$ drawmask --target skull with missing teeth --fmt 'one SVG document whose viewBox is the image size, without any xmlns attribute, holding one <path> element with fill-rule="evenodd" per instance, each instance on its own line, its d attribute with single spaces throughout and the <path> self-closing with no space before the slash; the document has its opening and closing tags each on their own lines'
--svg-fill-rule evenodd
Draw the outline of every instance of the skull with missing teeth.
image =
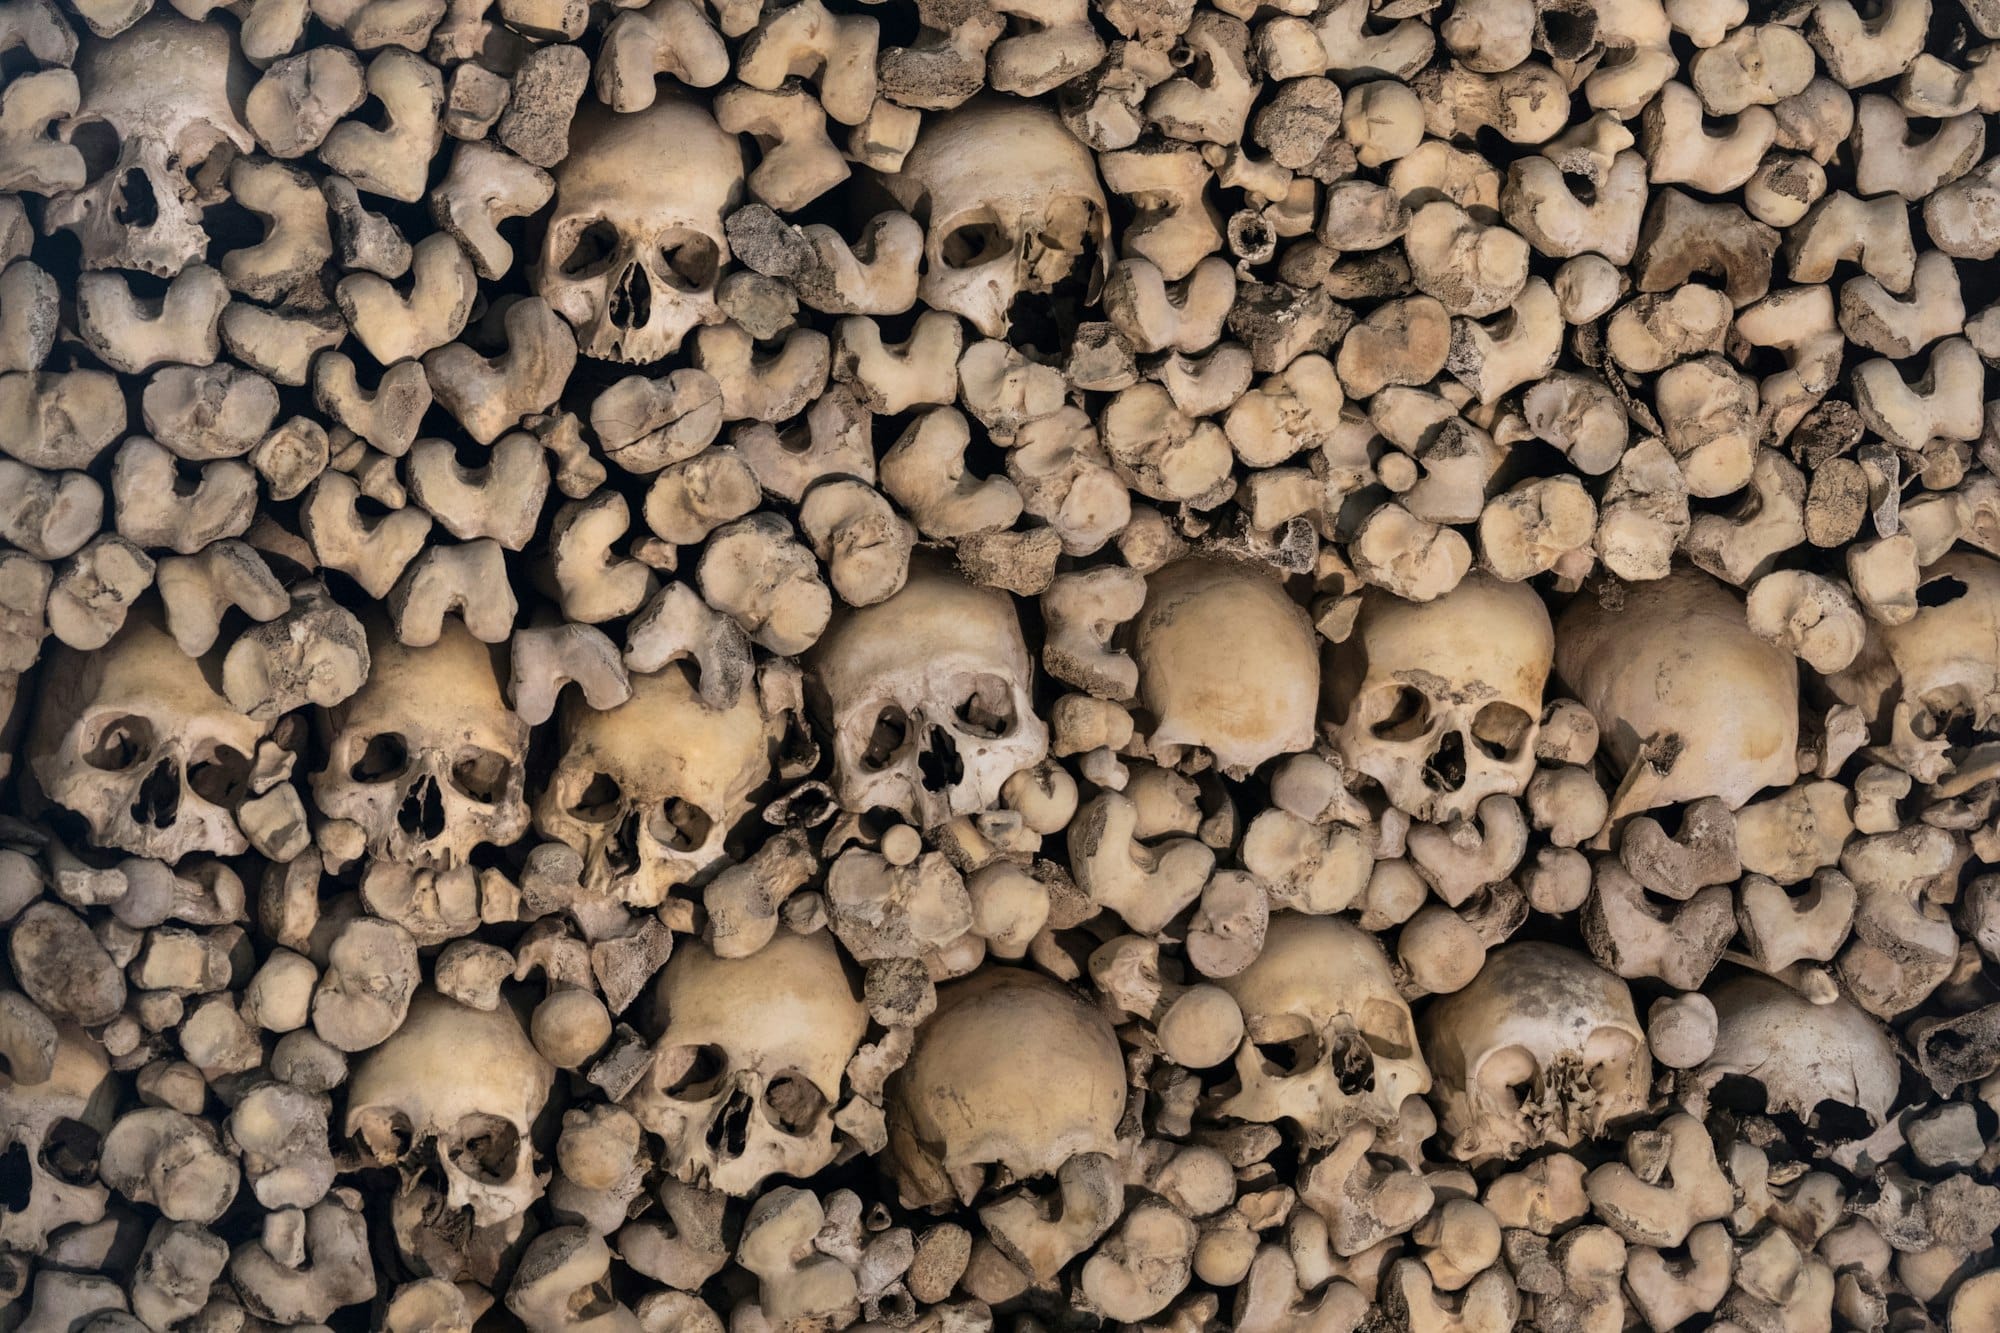
<svg viewBox="0 0 2000 1333">
<path fill-rule="evenodd" d="M 867 1028 L 867 1014 L 832 938 L 824 931 L 805 936 L 783 929 L 757 952 L 745 958 L 721 959 L 697 939 L 679 944 L 656 985 L 656 1019 L 662 1026 L 649 1070 L 624 1103 L 642 1124 L 665 1141 L 664 1165 L 679 1179 L 741 1197 L 774 1173 L 807 1178 L 831 1162 L 837 1149 L 832 1118 L 845 1071 Z"/>
<path fill-rule="evenodd" d="M 928 828 L 956 815 L 991 809 L 1007 779 L 1045 756 L 1049 731 L 1034 709 L 1031 662 L 1012 600 L 1005 592 L 971 585 L 943 566 L 915 564 L 905 587 L 884 602 L 848 613 L 834 624 L 814 648 L 811 676 L 821 710 L 834 730 L 835 785 L 843 808 L 858 813 L 887 807 Z"/>
<path fill-rule="evenodd" d="M 345 1131 L 372 1165 L 397 1166 L 412 1178 L 435 1169 L 443 1178 L 447 1208 L 471 1208 L 475 1225 L 486 1226 L 518 1216 L 541 1196 L 530 1133 L 554 1082 L 554 1069 L 530 1042 L 519 1020 L 505 1002 L 489 1012 L 475 1009 L 427 989 L 416 994 L 402 1027 L 360 1061 L 348 1086 Z"/>
<path fill-rule="evenodd" d="M 1453 1158 L 1481 1163 L 1546 1145 L 1567 1148 L 1602 1134 L 1612 1122 L 1647 1109 L 1652 1058 L 1626 983 L 1574 950 L 1539 942 L 1520 942 L 1495 950 L 1470 986 L 1434 1001 L 1423 1019 L 1421 1041 L 1436 1078 L 1433 1100 Z"/>
<path fill-rule="evenodd" d="M 751 792 L 770 775 L 770 753 L 764 716 L 755 690 L 745 682 L 723 708 L 705 702 L 680 664 L 671 663 L 658 673 L 633 675 L 631 699 L 600 713 L 576 695 L 565 703 L 562 721 L 563 756 L 536 804 L 536 827 L 584 856 L 584 887 L 639 907 L 657 907 L 674 886 L 691 882 L 722 858 L 727 832 L 751 809 Z"/>
<path fill-rule="evenodd" d="M 926 225 L 925 265 L 918 296 L 930 307 L 962 315 L 989 338 L 1006 335 L 1018 295 L 1050 293 L 1093 249 L 1100 265 L 1108 263 L 1109 215 L 1091 154 L 1049 109 L 1012 99 L 982 98 L 928 119 L 900 171 L 885 178 L 885 185 L 899 205 Z"/>
<path fill-rule="evenodd" d="M 1265 1123 L 1290 1120 L 1314 1146 L 1331 1143 L 1356 1124 L 1393 1125 L 1405 1098 L 1429 1091 L 1431 1080 L 1408 1004 L 1400 996 L 1386 955 L 1373 937 L 1339 918 L 1285 913 L 1271 919 L 1262 951 L 1249 967 L 1220 983 L 1237 1001 L 1244 1015 L 1245 1035 L 1236 1055 L 1236 1087 L 1225 1089 L 1216 1109 L 1222 1116 Z"/>
<path fill-rule="evenodd" d="M 371 856 L 431 869 L 449 869 L 464 863 L 472 850 L 483 844 L 505 845 L 519 838 L 528 826 L 524 769 L 529 728 L 503 701 L 492 649 L 472 637 L 459 620 L 449 618 L 437 643 L 416 649 L 403 645 L 379 622 L 368 633 L 372 669 L 360 691 L 325 715 L 327 760 L 311 781 L 321 813 L 354 822 L 365 831 Z"/>
<path fill-rule="evenodd" d="M 85 268 L 126 268 L 167 278 L 203 256 L 210 242 L 203 226 L 203 208 L 223 201 L 222 176 L 232 157 L 257 145 L 237 114 L 254 72 L 238 58 L 229 28 L 214 22 L 195 22 L 164 12 L 150 15 L 114 38 L 83 42 L 76 64 L 81 105 L 62 126 L 62 137 L 83 152 L 89 177 L 82 189 L 50 199 L 43 221 L 47 231 L 72 230 L 81 244 Z"/>
<path fill-rule="evenodd" d="M 1377 781 L 1396 808 L 1418 819 L 1441 823 L 1470 816 L 1490 794 L 1520 795 L 1534 770 L 1534 746 L 1554 644 L 1548 611 L 1530 587 L 1473 574 L 1437 600 L 1415 604 L 1373 588 L 1366 592 L 1351 637 L 1331 650 L 1330 682 L 1339 748 L 1350 766 Z"/>
<path fill-rule="evenodd" d="M 96 845 L 174 862 L 192 851 L 236 856 L 249 848 L 234 811 L 247 795 L 255 749 L 271 728 L 238 712 L 212 686 L 199 661 L 188 658 L 160 624 L 155 611 L 142 606 L 104 648 L 88 653 L 58 647 L 45 667 L 41 697 L 28 750 L 30 773 L 44 798 L 83 817 Z"/>
<path fill-rule="evenodd" d="M 619 116 L 588 100 L 574 119 L 570 154 L 556 170 L 556 203 L 532 277 L 534 290 L 576 329 L 580 350 L 587 356 L 631 364 L 654 362 L 674 352 L 694 327 L 722 322 L 715 291 L 729 252 L 722 219 L 740 203 L 745 173 L 741 144 L 697 104 L 665 95 L 645 110 Z"/>
</svg>

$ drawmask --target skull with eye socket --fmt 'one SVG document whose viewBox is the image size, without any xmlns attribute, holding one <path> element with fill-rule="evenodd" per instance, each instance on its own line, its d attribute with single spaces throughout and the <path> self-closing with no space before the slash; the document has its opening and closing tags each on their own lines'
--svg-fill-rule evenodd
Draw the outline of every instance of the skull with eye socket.
<svg viewBox="0 0 2000 1333">
<path fill-rule="evenodd" d="M 85 653 L 59 645 L 49 654 L 29 744 L 30 806 L 43 799 L 83 817 L 95 845 L 172 862 L 195 851 L 234 856 L 249 849 L 234 810 L 247 795 L 255 748 L 271 729 L 236 710 L 216 691 L 200 661 L 187 657 L 161 624 L 157 607 L 148 602 L 134 609 L 117 635 L 101 649 Z"/>
<path fill-rule="evenodd" d="M 651 674 L 633 674 L 631 698 L 614 708 L 598 712 L 579 696 L 565 702 L 561 724 L 563 755 L 535 805 L 536 828 L 573 848 L 584 858 L 584 888 L 636 907 L 657 907 L 675 886 L 693 882 L 723 859 L 728 832 L 750 811 L 752 793 L 770 776 L 772 744 L 758 693 L 746 677 L 719 706 L 707 702 L 680 662 Z"/>
<path fill-rule="evenodd" d="M 1533 772 L 1543 693 L 1553 660 L 1554 636 L 1548 612 L 1532 588 L 1477 573 L 1468 575 L 1453 591 L 1428 603 L 1411 603 L 1373 587 L 1366 593 L 1350 639 L 1332 650 L 1329 676 L 1337 743 L 1349 765 L 1377 781 L 1394 807 L 1420 820 L 1442 823 L 1471 816 L 1482 799 L 1493 794 L 1520 796 Z"/>
<path fill-rule="evenodd" d="M 740 142 L 722 130 L 705 108 L 664 94 L 649 108 L 622 116 L 588 100 L 572 122 L 569 154 L 556 171 L 555 210 L 548 223 L 541 255 L 531 274 L 534 290 L 575 328 L 583 355 L 630 364 L 654 362 L 677 350 L 689 330 L 724 320 L 716 299 L 717 282 L 730 255 L 722 221 L 740 202 L 745 174 Z"/>
<path fill-rule="evenodd" d="M 1244 1016 L 1245 1034 L 1235 1056 L 1236 1081 L 1220 1090 L 1214 1110 L 1220 1116 L 1263 1123 L 1292 1122 L 1312 1146 L 1332 1143 L 1358 1124 L 1394 1125 L 1405 1098 L 1429 1091 L 1431 1080 L 1409 1007 L 1398 991 L 1385 953 L 1373 937 L 1340 918 L 1283 913 L 1271 918 L 1262 951 L 1246 970 L 1219 982 L 1236 999 Z"/>
<path fill-rule="evenodd" d="M 321 716 L 328 758 L 311 782 L 321 813 L 360 825 L 374 857 L 427 869 L 446 870 L 462 864 L 477 846 L 512 844 L 528 827 L 524 763 L 530 728 L 503 701 L 493 649 L 471 636 L 459 620 L 448 618 L 436 644 L 415 648 L 401 644 L 382 621 L 369 626 L 371 671 L 360 691 Z"/>
<path fill-rule="evenodd" d="M 844 809 L 858 813 L 884 807 L 928 828 L 952 817 L 992 809 L 1007 778 L 1045 757 L 1049 732 L 1034 710 L 1030 659 L 1012 599 L 1003 591 L 971 585 L 941 563 L 914 561 L 905 586 L 888 600 L 840 616 L 812 650 L 810 679 L 816 710 L 834 729 L 835 788 Z"/>
<path fill-rule="evenodd" d="M 847 1064 L 859 1047 L 869 1021 L 854 981 L 827 931 L 804 935 L 782 930 L 757 952 L 744 958 L 721 959 L 704 942 L 690 938 L 679 944 L 657 983 L 654 1018 L 661 1025 L 650 1069 L 623 1103 L 647 1129 L 665 1140 L 664 1164 L 678 1179 L 740 1197 L 776 1173 L 806 1179 L 830 1163 L 837 1152 L 832 1115 Z"/>
<path fill-rule="evenodd" d="M 203 225 L 203 208 L 224 201 L 223 176 L 234 156 L 257 146 L 238 114 L 255 72 L 239 58 L 229 28 L 161 12 L 148 16 L 113 38 L 84 41 L 75 62 L 81 100 L 77 113 L 62 124 L 61 136 L 83 153 L 89 177 L 83 188 L 50 199 L 43 221 L 46 231 L 70 230 L 78 237 L 85 267 L 135 269 L 166 278 L 202 256 L 210 243 Z"/>
</svg>

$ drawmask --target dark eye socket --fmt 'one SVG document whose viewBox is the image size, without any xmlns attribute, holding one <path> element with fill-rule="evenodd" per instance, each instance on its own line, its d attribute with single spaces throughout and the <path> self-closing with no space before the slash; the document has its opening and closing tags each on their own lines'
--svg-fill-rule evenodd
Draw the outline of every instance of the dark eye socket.
<svg viewBox="0 0 2000 1333">
<path fill-rule="evenodd" d="M 1385 701 L 1379 692 L 1371 702 L 1380 715 L 1370 728 L 1372 736 L 1393 741 L 1408 741 L 1423 736 L 1430 727 L 1430 702 L 1422 692 L 1409 685 L 1393 686 L 1393 697 Z"/>
<path fill-rule="evenodd" d="M 188 766 L 187 785 L 201 798 L 215 805 L 232 807 L 249 794 L 250 780 L 253 765 L 250 757 L 228 747 L 217 747 L 213 753 L 199 757 Z"/>
<path fill-rule="evenodd" d="M 115 772 L 132 768 L 144 762 L 155 748 L 155 735 L 151 723 L 145 718 L 129 715 L 123 715 L 111 719 L 100 728 L 94 741 L 83 756 L 86 763 L 100 771 Z"/>
<path fill-rule="evenodd" d="M 407 744 L 399 733 L 378 733 L 367 740 L 350 766 L 349 775 L 354 782 L 369 784 L 387 782 L 399 777 L 409 766 L 409 754 Z"/>
<path fill-rule="evenodd" d="M 879 770 L 887 766 L 896 754 L 904 747 L 909 735 L 908 717 L 900 706 L 886 702 L 878 711 L 861 761 L 863 766 L 871 770 Z"/>
<path fill-rule="evenodd" d="M 566 278 L 578 279 L 593 276 L 609 267 L 619 245 L 618 230 L 606 219 L 598 219 L 585 226 L 570 245 L 558 267 Z"/>
<path fill-rule="evenodd" d="M 623 797 L 622 788 L 609 774 L 596 773 L 570 806 L 570 814 L 587 822 L 600 823 L 617 817 Z"/>
<path fill-rule="evenodd" d="M 460 753 L 450 772 L 450 782 L 461 794 L 478 803 L 490 805 L 499 803 L 507 793 L 512 764 L 505 756 L 486 749 L 471 749 Z"/>
<path fill-rule="evenodd" d="M 975 678 L 967 695 L 954 710 L 960 729 L 982 738 L 996 739 L 1009 734 L 1016 724 L 1012 686 L 1001 677 L 988 675 Z"/>
<path fill-rule="evenodd" d="M 1534 725 L 1534 718 L 1522 709 L 1510 704 L 1496 701 L 1482 707 L 1472 721 L 1471 732 L 1483 751 L 1496 760 L 1509 760 L 1519 755 Z"/>
<path fill-rule="evenodd" d="M 661 246 L 663 276 L 668 283 L 684 293 L 704 292 L 715 283 L 721 265 L 719 249 L 713 239 L 700 233 L 678 229 L 665 238 Z"/>
<path fill-rule="evenodd" d="M 946 234 L 940 244 L 939 256 L 945 267 L 960 269 L 984 265 L 1002 257 L 1012 249 L 1012 242 L 1007 232 L 987 209 L 980 214 L 963 221 Z"/>
<path fill-rule="evenodd" d="M 660 1053 L 658 1066 L 662 1080 L 660 1085 L 666 1096 L 679 1100 L 694 1101 L 705 1100 L 714 1094 L 717 1085 L 727 1071 L 727 1057 L 720 1047 L 711 1044 L 678 1048 Z"/>
</svg>

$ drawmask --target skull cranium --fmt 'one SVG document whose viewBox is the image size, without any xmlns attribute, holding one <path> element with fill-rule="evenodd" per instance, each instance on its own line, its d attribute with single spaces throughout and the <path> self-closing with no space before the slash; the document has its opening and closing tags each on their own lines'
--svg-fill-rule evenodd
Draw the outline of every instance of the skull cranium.
<svg viewBox="0 0 2000 1333">
<path fill-rule="evenodd" d="M 880 806 L 929 827 L 952 816 L 991 809 L 1008 777 L 1045 757 L 1049 731 L 1034 709 L 1030 660 L 1012 599 L 1001 590 L 973 586 L 942 565 L 918 561 L 902 590 L 883 602 L 841 616 L 815 646 L 811 662 L 813 684 L 821 711 L 834 729 L 835 783 L 842 807 L 858 814 Z"/>
<path fill-rule="evenodd" d="M 662 95 L 650 108 L 621 116 L 587 100 L 572 122 L 569 155 L 556 171 L 556 203 L 532 277 L 534 290 L 576 329 L 581 352 L 588 356 L 631 364 L 657 361 L 678 349 L 690 329 L 723 320 L 715 290 L 729 253 L 722 220 L 740 201 L 745 173 L 740 142 L 717 125 L 709 112 L 689 101 Z"/>
<path fill-rule="evenodd" d="M 120 1093 L 102 1046 L 80 1027 L 60 1025 L 49 1078 L 32 1086 L 10 1081 L 0 1089 L 0 1160 L 10 1160 L 12 1178 L 25 1184 L 25 1200 L 12 1200 L 0 1213 L 0 1245 L 13 1252 L 41 1253 L 51 1231 L 64 1226 L 94 1223 L 103 1217 L 110 1192 L 97 1178 L 97 1156 L 102 1139 L 112 1126 Z"/>
<path fill-rule="evenodd" d="M 925 268 L 917 294 L 927 305 L 963 316 L 988 337 L 1004 337 L 1010 325 L 1015 299 L 1023 293 L 1047 294 L 1070 275 L 1078 262 L 1093 250 L 1101 267 L 1109 263 L 1109 215 L 1092 156 L 1049 109 L 1013 99 L 979 98 L 926 122 L 900 171 L 884 179 L 889 193 L 926 227 Z"/>
<path fill-rule="evenodd" d="M 1859 705 L 1886 734 L 1888 757 L 1923 782 L 1953 777 L 1955 790 L 1992 776 L 1985 764 L 1960 778 L 1956 772 L 1974 738 L 2000 730 L 2000 562 L 1978 553 L 1952 551 L 1925 570 L 1917 590 L 1917 611 L 1900 625 L 1872 625 L 1869 646 L 1852 667 L 1828 680 L 1832 692 L 1845 702 Z"/>
<path fill-rule="evenodd" d="M 1554 644 L 1549 615 L 1532 588 L 1474 573 L 1444 596 L 1425 603 L 1409 602 L 1373 588 L 1366 593 L 1350 639 L 1333 650 L 1330 685 L 1337 720 L 1335 736 L 1348 765 L 1378 781 L 1395 807 L 1419 819 L 1441 822 L 1470 817 L 1487 795 L 1519 796 L 1533 772 L 1535 741 Z"/>
<path fill-rule="evenodd" d="M 1277 581 L 1247 566 L 1221 559 L 1190 558 L 1169 565 L 1148 577 L 1146 602 L 1130 631 L 1133 655 L 1140 668 L 1139 698 L 1153 719 L 1149 745 L 1192 745 L 1208 749 L 1225 771 L 1237 777 L 1278 754 L 1303 750 L 1312 745 L 1319 683 L 1318 642 L 1307 617 Z"/>
<path fill-rule="evenodd" d="M 836 1155 L 833 1116 L 845 1069 L 867 1029 L 867 1015 L 841 957 L 826 931 L 804 935 L 782 930 L 756 953 L 744 958 L 720 959 L 706 944 L 691 940 L 677 948 L 656 986 L 657 1019 L 663 1023 L 650 1070 L 624 1103 L 646 1128 L 666 1141 L 664 1164 L 678 1179 L 736 1195 L 748 1194 L 773 1173 L 808 1178 Z"/>
<path fill-rule="evenodd" d="M 62 138 L 83 150 L 90 176 L 82 189 L 49 201 L 44 229 L 75 231 L 86 269 L 125 268 L 170 277 L 207 251 L 201 208 L 222 200 L 221 180 L 233 152 L 253 150 L 255 141 L 238 116 L 253 73 L 237 56 L 229 28 L 161 12 L 148 16 L 114 38 L 84 43 L 77 59 L 80 110 L 63 125 Z"/>
<path fill-rule="evenodd" d="M 54 650 L 48 663 L 28 753 L 32 777 L 46 799 L 85 818 L 95 844 L 172 862 L 193 851 L 236 856 L 249 848 L 234 811 L 247 795 L 256 747 L 271 729 L 237 711 L 214 689 L 200 662 L 187 656 L 161 625 L 155 610 L 142 605 L 104 648 L 86 654 L 64 647 Z"/>
<path fill-rule="evenodd" d="M 504 704 L 492 651 L 455 619 L 447 619 L 437 643 L 416 649 L 402 644 L 380 622 L 370 627 L 371 672 L 359 692 L 323 716 L 328 734 L 327 761 L 311 780 L 322 813 L 352 821 L 365 831 L 372 856 L 432 869 L 451 869 L 480 844 L 506 845 L 519 837 L 529 825 L 523 774 L 529 727 Z"/>
<path fill-rule="evenodd" d="M 1284 913 L 1271 918 L 1262 951 L 1246 970 L 1222 981 L 1243 1012 L 1246 1033 L 1235 1058 L 1237 1085 L 1225 1091 L 1216 1108 L 1220 1115 L 1265 1123 L 1291 1120 L 1313 1146 L 1331 1143 L 1356 1124 L 1393 1125 L 1405 1098 L 1429 1091 L 1431 1080 L 1408 1004 L 1401 998 L 1383 948 L 1368 934 L 1338 918 Z"/>
<path fill-rule="evenodd" d="M 348 1087 L 345 1132 L 373 1165 L 401 1167 L 413 1182 L 433 1165 L 443 1178 L 446 1205 L 453 1209 L 471 1208 L 475 1225 L 483 1227 L 520 1215 L 541 1195 L 530 1132 L 554 1082 L 554 1067 L 535 1049 L 514 1012 L 504 1003 L 489 1011 L 477 1010 L 428 989 L 416 994 L 404 1025 L 360 1062 Z"/>
<path fill-rule="evenodd" d="M 632 676 L 632 695 L 624 704 L 599 713 L 577 696 L 566 702 L 562 720 L 563 754 L 556 771 L 536 801 L 536 827 L 584 856 L 584 886 L 594 893 L 610 893 L 633 907 L 657 907 L 675 885 L 689 883 L 723 858 L 726 834 L 751 809 L 750 793 L 768 778 L 772 764 L 764 715 L 755 690 L 745 685 L 727 707 L 710 707 L 680 664 L 672 663 L 657 673 Z"/>
<path fill-rule="evenodd" d="M 1788 651 L 1756 637 L 1748 628 L 1743 604 L 1713 577 L 1692 568 L 1680 568 L 1662 579 L 1622 586 L 1615 606 L 1587 592 L 1574 599 L 1561 618 L 1556 641 L 1556 673 L 1598 720 L 1603 749 L 1624 785 L 1614 804 L 1613 815 L 1714 796 L 1736 809 L 1765 787 L 1790 785 L 1798 774 L 1798 665 Z"/>
<path fill-rule="evenodd" d="M 1520 942 L 1495 950 L 1471 985 L 1434 1002 L 1422 1020 L 1422 1045 L 1437 1079 L 1432 1098 L 1453 1157 L 1474 1162 L 1513 1157 L 1544 1144 L 1565 1148 L 1601 1134 L 1611 1122 L 1646 1109 L 1652 1058 L 1626 983 L 1575 951 L 1545 942 Z"/>
<path fill-rule="evenodd" d="M 1120 1156 L 1117 1129 L 1125 1104 L 1126 1078 L 1117 1038 L 1103 1016 L 1055 981 L 1025 968 L 992 967 L 940 989 L 937 1010 L 919 1027 L 911 1056 L 888 1084 L 889 1164 L 906 1206 L 921 1207 L 956 1199 L 968 1203 L 999 1174 L 1001 1181 L 1052 1175 L 1074 1156 L 1090 1153 Z"/>
</svg>

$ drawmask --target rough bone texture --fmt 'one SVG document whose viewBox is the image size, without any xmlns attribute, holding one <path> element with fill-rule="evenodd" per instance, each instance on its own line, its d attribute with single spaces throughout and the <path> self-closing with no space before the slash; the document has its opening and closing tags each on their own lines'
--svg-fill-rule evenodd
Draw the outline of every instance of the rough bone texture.
<svg viewBox="0 0 2000 1333">
<path fill-rule="evenodd" d="M 1985 398 L 2000 352 L 2000 0 L 0 0 L 0 1333 L 843 1333 L 1835 1333 L 2000 1333 L 2000 396 Z"/>
</svg>

